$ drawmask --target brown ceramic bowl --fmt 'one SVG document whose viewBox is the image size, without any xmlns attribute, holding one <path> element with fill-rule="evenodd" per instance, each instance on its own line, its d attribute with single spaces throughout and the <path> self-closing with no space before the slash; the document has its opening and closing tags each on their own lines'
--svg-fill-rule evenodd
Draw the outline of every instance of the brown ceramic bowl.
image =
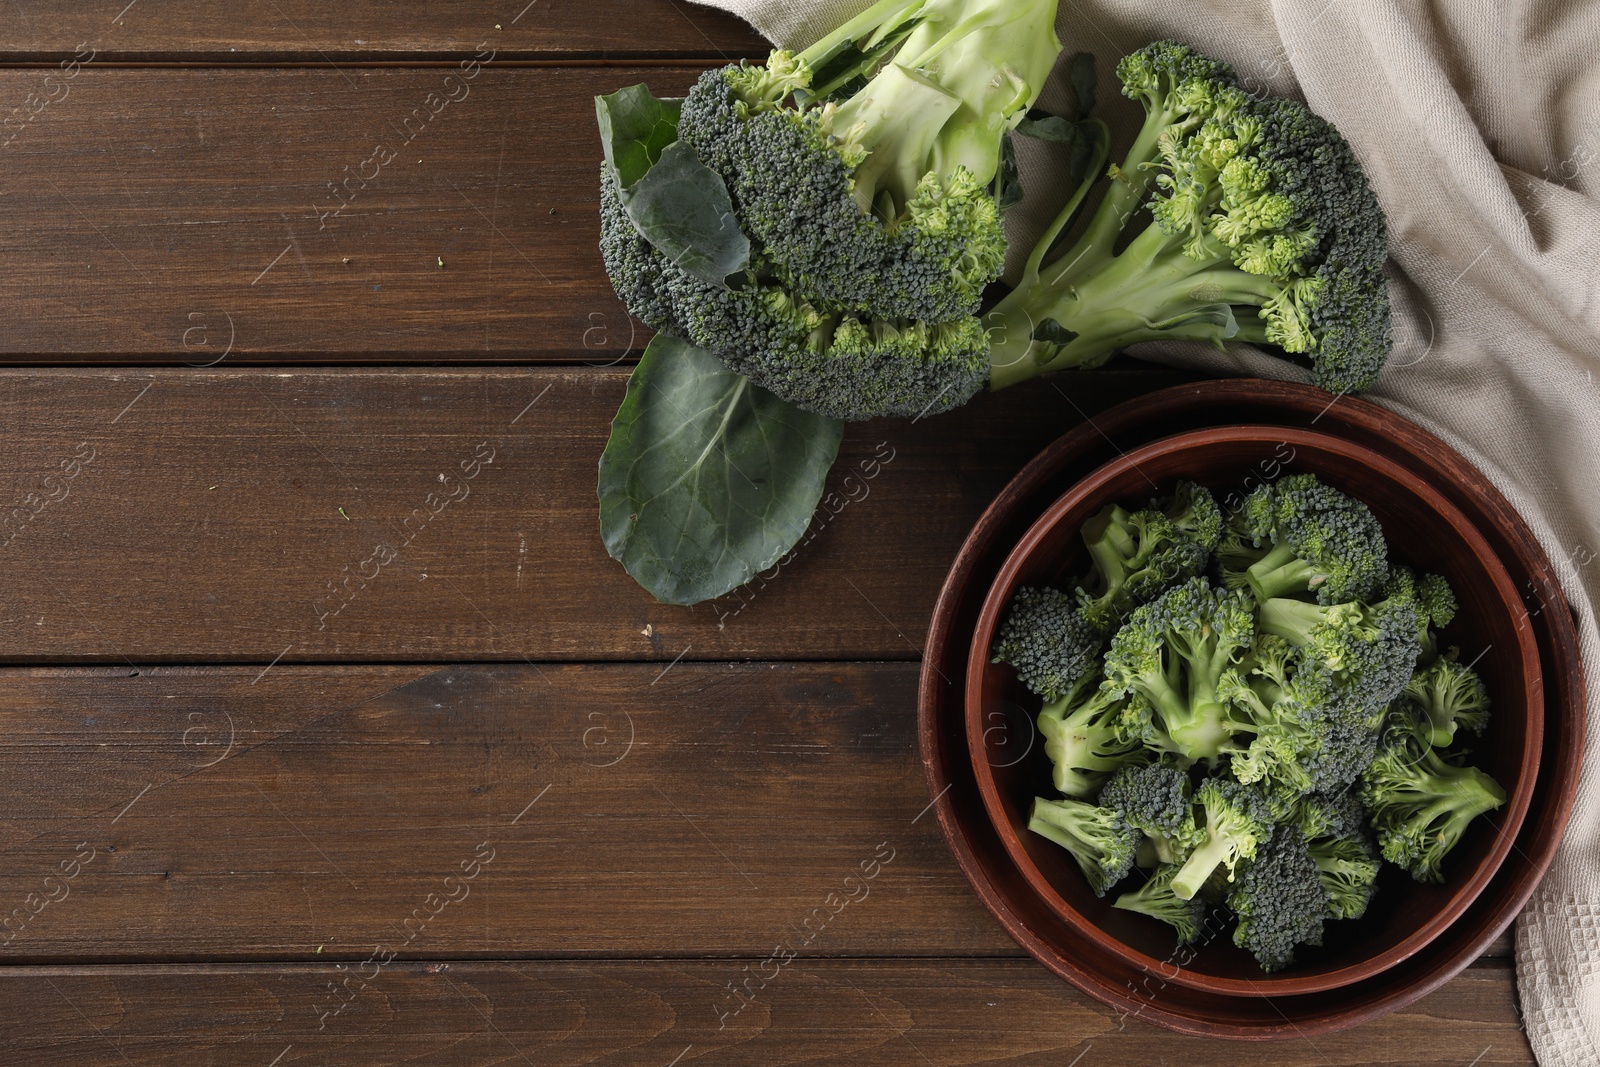
<svg viewBox="0 0 1600 1067">
<path fill-rule="evenodd" d="M 1330 403 L 1326 393 L 1306 385 L 1252 379 L 1208 380 L 1164 389 L 1093 414 L 1030 461 L 984 511 L 955 558 L 932 614 L 919 690 L 919 745 L 933 812 L 960 869 L 995 920 L 1044 967 L 1116 1012 L 1119 1030 L 1131 1019 L 1184 1033 L 1242 1040 L 1312 1037 L 1366 1022 L 1436 991 L 1485 952 L 1528 902 L 1561 843 L 1579 783 L 1585 739 L 1585 682 L 1574 619 L 1548 556 L 1514 508 L 1480 471 L 1437 438 L 1377 404 L 1347 397 Z M 1124 451 L 1177 431 L 1244 423 L 1319 429 L 1369 446 L 1431 483 L 1475 522 L 1522 589 L 1527 622 L 1538 644 L 1545 683 L 1545 736 L 1538 785 L 1511 858 L 1459 920 L 1415 955 L 1367 981 L 1331 991 L 1278 999 L 1219 996 L 1166 982 L 1166 972 L 1135 968 L 1083 939 L 1042 903 L 1008 857 L 977 790 L 966 739 L 964 689 L 970 641 L 985 594 L 1008 553 L 1040 513 L 1081 478 Z"/>
<path fill-rule="evenodd" d="M 1001 566 L 983 602 L 966 666 L 966 732 L 975 781 L 1000 840 L 1028 886 L 1057 917 L 1104 953 L 1142 971 L 1157 971 L 1171 984 L 1233 997 L 1277 997 L 1328 991 L 1364 981 L 1418 952 L 1460 917 L 1492 879 L 1510 852 L 1531 800 L 1541 749 L 1544 699 L 1539 654 L 1515 584 L 1489 544 L 1463 513 L 1417 475 L 1367 448 L 1325 433 L 1266 426 L 1233 426 L 1182 433 L 1138 448 L 1103 465 L 1056 500 L 1023 536 Z M 1322 948 L 1302 948 L 1289 969 L 1267 975 L 1224 931 L 1175 957 L 1171 929 L 1153 919 L 1122 911 L 1093 896 L 1068 852 L 1025 829 L 1031 798 L 1051 795 L 1048 761 L 1030 726 L 1039 701 L 1020 686 L 1010 668 L 988 662 L 995 632 L 1018 586 L 1044 584 L 1070 588 L 1088 567 L 1078 529 L 1109 502 L 1138 506 L 1180 479 L 1199 481 L 1225 500 L 1283 473 L 1308 472 L 1366 502 L 1385 528 L 1394 561 L 1446 575 L 1462 607 L 1443 639 L 1474 661 L 1495 699 L 1487 736 L 1474 742 L 1474 760 L 1506 788 L 1509 802 L 1489 819 L 1478 820 L 1448 859 L 1445 885 L 1422 885 L 1387 867 L 1372 905 L 1361 920 L 1329 923 Z"/>
</svg>

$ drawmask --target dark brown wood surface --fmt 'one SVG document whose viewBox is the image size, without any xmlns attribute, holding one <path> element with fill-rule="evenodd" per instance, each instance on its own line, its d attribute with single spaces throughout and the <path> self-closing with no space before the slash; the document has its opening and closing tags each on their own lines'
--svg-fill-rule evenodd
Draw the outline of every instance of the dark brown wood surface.
<svg viewBox="0 0 1600 1067">
<path fill-rule="evenodd" d="M 1398 1014 L 1346 1033 L 1256 1047 L 1180 1038 L 1099 1006 L 1026 957 L 976 900 L 932 821 L 914 737 L 917 662 L 938 584 L 975 516 L 1027 459 L 1071 425 L 1178 376 L 1139 366 L 1017 388 L 936 420 L 851 427 L 833 485 L 885 445 L 895 456 L 778 574 L 694 610 L 654 604 L 602 551 L 595 517 L 594 468 L 631 362 L 645 342 L 608 289 L 596 249 L 592 95 L 638 81 L 678 93 L 704 68 L 767 48 L 736 19 L 677 0 L 463 4 L 86 5 L 22 2 L 6 12 L 0 43 L 0 199 L 7 211 L 0 356 L 0 558 L 6 576 L 0 664 L 0 1064 L 714 1064 L 876 1062 L 916 1064 L 1527 1064 L 1506 938 L 1447 987 Z M 832 912 L 847 878 L 876 863 L 868 894 Z"/>
</svg>

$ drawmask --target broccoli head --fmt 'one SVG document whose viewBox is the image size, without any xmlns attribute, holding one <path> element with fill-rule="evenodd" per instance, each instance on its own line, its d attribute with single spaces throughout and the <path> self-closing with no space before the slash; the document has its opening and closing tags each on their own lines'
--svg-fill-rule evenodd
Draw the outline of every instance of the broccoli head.
<svg viewBox="0 0 1600 1067">
<path fill-rule="evenodd" d="M 1203 839 L 1193 850 L 1173 879 L 1173 891 L 1185 899 L 1193 898 L 1215 873 L 1223 873 L 1228 881 L 1233 881 L 1241 862 L 1254 859 L 1259 848 L 1271 835 L 1273 823 L 1265 798 L 1257 788 L 1218 778 L 1206 778 L 1195 791 L 1195 798 L 1204 813 Z"/>
<path fill-rule="evenodd" d="M 1102 896 L 1131 870 L 1141 835 L 1125 821 L 1118 812 L 1074 799 L 1056 800 L 1036 797 L 1030 812 L 1028 829 L 1059 844 L 1071 853 L 1097 896 Z"/>
<path fill-rule="evenodd" d="M 1080 617 L 1074 598 L 1054 588 L 1023 586 L 1015 594 L 1010 611 L 1001 626 L 992 652 L 993 662 L 1010 664 L 1027 689 L 1053 703 L 1068 696 L 1099 671 L 1098 655 L 1103 643 L 1103 634 Z"/>
<path fill-rule="evenodd" d="M 1264 971 L 1278 971 L 1293 962 L 1295 948 L 1301 944 L 1321 945 L 1328 904 L 1320 871 L 1298 829 L 1289 823 L 1276 826 L 1252 860 L 1245 865 L 1226 901 L 1239 920 L 1233 937 L 1236 944 L 1251 951 Z"/>
<path fill-rule="evenodd" d="M 1032 253 L 1019 286 L 984 317 L 993 337 L 991 386 L 996 389 L 1050 370 L 1096 365 L 1127 344 L 1150 340 L 1240 341 L 1272 345 L 1310 362 L 1316 383 L 1335 393 L 1362 391 L 1374 384 L 1391 348 L 1390 305 L 1383 269 L 1388 235 L 1381 208 L 1348 144 L 1333 126 L 1293 100 L 1252 96 L 1238 87 L 1228 65 L 1169 41 L 1152 44 L 1124 58 L 1118 68 L 1124 93 L 1143 102 L 1147 118 L 1124 162 L 1111 170 L 1111 187 L 1073 245 L 1044 264 L 1081 200 L 1075 196 Z M 1127 225 L 1148 206 L 1149 222 Z"/>
<path fill-rule="evenodd" d="M 995 199 L 988 186 L 999 168 L 1002 137 L 1026 116 L 1061 50 L 1054 29 L 1056 0 L 883 0 L 798 54 L 777 50 L 763 66 L 743 63 L 704 73 L 684 101 L 677 134 L 725 181 L 744 232 L 766 249 L 772 271 L 784 285 L 835 308 L 868 318 L 942 322 L 974 313 L 983 289 L 1004 266 L 1005 240 Z"/>
<path fill-rule="evenodd" d="M 1365 833 L 1358 829 L 1346 835 L 1331 835 L 1312 838 L 1308 842 L 1309 852 L 1319 871 L 1326 897 L 1329 919 L 1358 918 L 1364 915 L 1376 888 L 1376 881 L 1381 865 L 1380 855 Z"/>
<path fill-rule="evenodd" d="M 1188 774 L 1169 765 L 1154 764 L 1124 767 L 1107 781 L 1097 799 L 1099 805 L 1119 812 L 1127 823 L 1145 835 L 1157 864 L 1174 864 L 1183 860 L 1202 837 L 1194 817 L 1194 807 Z"/>
<path fill-rule="evenodd" d="M 1207 905 L 1200 897 L 1182 898 L 1173 891 L 1171 883 L 1179 868 L 1174 863 L 1157 868 L 1143 886 L 1120 895 L 1114 903 L 1115 907 L 1149 916 L 1171 925 L 1178 935 L 1179 944 L 1188 944 L 1198 940 L 1207 913 Z"/>
</svg>

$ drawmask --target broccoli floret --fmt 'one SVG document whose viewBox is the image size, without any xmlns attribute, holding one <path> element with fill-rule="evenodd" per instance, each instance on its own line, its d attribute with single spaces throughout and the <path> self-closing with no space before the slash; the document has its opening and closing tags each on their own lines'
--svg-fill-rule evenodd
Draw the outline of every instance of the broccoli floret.
<svg viewBox="0 0 1600 1067">
<path fill-rule="evenodd" d="M 1010 611 L 1001 626 L 992 652 L 993 662 L 1010 664 L 1027 689 L 1049 701 L 1061 701 L 1099 671 L 1098 655 L 1103 645 L 1103 634 L 1083 620 L 1078 613 L 1075 598 L 1053 588 L 1024 586 L 1015 593 Z"/>
<path fill-rule="evenodd" d="M 1141 762 L 1147 757 L 1139 741 L 1128 736 L 1120 726 L 1126 700 L 1110 696 L 1091 683 L 1099 679 L 1097 675 L 1067 696 L 1047 704 L 1039 714 L 1037 724 L 1044 741 L 1044 751 L 1052 764 L 1054 785 L 1064 795 L 1080 798 L 1093 797 L 1112 773 L 1129 764 Z"/>
<path fill-rule="evenodd" d="M 677 133 L 705 163 L 724 178 L 744 232 L 764 247 L 781 282 L 810 296 L 867 317 L 941 322 L 973 313 L 985 285 L 999 275 L 1006 246 L 995 199 L 988 187 L 999 166 L 1002 138 L 1033 104 L 1061 48 L 1054 31 L 1056 0 L 883 0 L 800 53 L 774 52 L 763 67 L 746 63 L 706 72 L 685 99 Z"/>
<path fill-rule="evenodd" d="M 1453 590 L 1442 576 L 1430 573 L 1417 582 L 1416 597 L 1419 613 L 1419 642 L 1422 649 L 1418 664 L 1425 665 L 1432 663 L 1439 653 L 1434 630 L 1449 626 L 1457 613 L 1458 603 Z"/>
<path fill-rule="evenodd" d="M 1036 797 L 1030 812 L 1028 829 L 1059 844 L 1071 853 L 1097 896 L 1102 896 L 1131 870 L 1141 835 L 1125 821 L 1118 812 L 1074 799 L 1054 800 Z"/>
<path fill-rule="evenodd" d="M 1366 390 L 1375 382 L 1391 348 L 1389 296 L 1383 272 L 1388 233 L 1381 208 L 1348 144 L 1333 126 L 1293 100 L 1255 97 L 1239 89 L 1229 66 L 1167 40 L 1124 57 L 1118 69 L 1125 94 L 1144 103 L 1147 119 L 1122 165 L 1111 168 L 1111 187 L 1075 243 L 1044 265 L 1079 201 L 1076 196 L 1035 248 L 1017 288 L 984 317 L 993 338 L 991 386 L 996 389 L 1050 370 L 1097 365 L 1118 349 L 1135 342 L 1166 339 L 1270 344 L 1309 360 L 1318 385 L 1338 393 Z M 1147 205 L 1153 221 L 1127 225 Z"/>
<path fill-rule="evenodd" d="M 1320 945 L 1329 907 L 1320 871 L 1297 827 L 1285 824 L 1277 826 L 1252 861 L 1245 865 L 1227 902 L 1239 919 L 1233 938 L 1236 944 L 1251 951 L 1265 971 L 1277 971 L 1293 962 L 1294 949 L 1301 944 Z"/>
<path fill-rule="evenodd" d="M 1185 899 L 1193 898 L 1214 872 L 1225 872 L 1229 881 L 1233 880 L 1240 863 L 1255 858 L 1258 848 L 1271 836 L 1272 822 L 1264 796 L 1253 787 L 1217 778 L 1206 778 L 1195 791 L 1195 798 L 1204 811 L 1204 840 L 1196 846 L 1173 879 L 1173 891 Z"/>
<path fill-rule="evenodd" d="M 1152 855 L 1158 864 L 1175 864 L 1185 859 L 1203 837 L 1194 820 L 1194 807 L 1188 775 L 1171 765 L 1125 766 L 1107 781 L 1096 800 L 1099 805 L 1120 812 L 1127 823 L 1145 835 L 1152 848 Z"/>
<path fill-rule="evenodd" d="M 1179 944 L 1188 944 L 1197 940 L 1207 912 L 1207 905 L 1200 897 L 1182 898 L 1172 890 L 1171 882 L 1179 868 L 1174 864 L 1168 864 L 1157 869 L 1142 887 L 1119 895 L 1114 903 L 1115 907 L 1143 914 L 1164 922 L 1173 927 L 1178 936 Z"/>
<path fill-rule="evenodd" d="M 1232 735 L 1227 710 L 1216 690 L 1223 673 L 1248 651 L 1254 636 L 1254 616 L 1246 596 L 1213 588 L 1204 578 L 1195 578 L 1171 589 L 1156 600 L 1135 610 L 1113 639 L 1104 661 L 1105 687 L 1114 694 L 1136 697 L 1154 713 L 1151 724 L 1157 732 L 1154 746 L 1181 759 L 1186 766 L 1202 759 L 1214 763 L 1224 752 Z"/>
<path fill-rule="evenodd" d="M 1109 633 L 1122 623 L 1133 609 L 1178 582 L 1201 574 L 1220 535 L 1221 517 L 1213 495 L 1202 486 L 1187 481 L 1179 482 L 1170 501 L 1131 513 L 1113 503 L 1083 526 L 1080 534 L 1089 552 L 1093 570 L 1079 588 L 1082 617 L 1091 624 Z"/>
<path fill-rule="evenodd" d="M 1308 842 L 1309 852 L 1318 868 L 1327 902 L 1329 919 L 1360 918 L 1365 912 L 1376 889 L 1376 880 L 1381 864 L 1379 853 L 1365 834 L 1358 829 L 1346 835 L 1332 835 L 1311 838 Z"/>
<path fill-rule="evenodd" d="M 1259 600 L 1315 594 L 1320 604 L 1369 599 L 1388 577 L 1387 547 L 1381 526 L 1366 505 L 1325 484 L 1309 474 L 1289 476 L 1253 491 L 1230 520 L 1226 554 L 1220 553 L 1226 586 L 1249 586 Z"/>
<path fill-rule="evenodd" d="M 1423 722 L 1399 725 L 1386 734 L 1385 744 L 1361 778 L 1361 798 L 1369 812 L 1383 858 L 1407 869 L 1416 880 L 1435 883 L 1443 881 L 1442 861 L 1458 842 L 1473 819 L 1504 804 L 1507 795 L 1495 780 L 1479 768 L 1450 764 L 1425 740 L 1429 727 Z M 1403 717 L 1411 713 L 1401 708 L 1394 713 Z"/>
<path fill-rule="evenodd" d="M 1333 697 L 1345 721 L 1360 723 L 1370 728 L 1380 723 L 1383 712 L 1411 679 L 1420 651 L 1417 635 L 1418 610 L 1410 594 L 1399 591 L 1374 605 L 1358 601 L 1324 605 L 1286 598 L 1274 598 L 1261 603 L 1258 622 L 1261 632 L 1274 635 L 1305 651 L 1306 658 L 1331 672 Z"/>
<path fill-rule="evenodd" d="M 1367 816 L 1355 789 L 1344 789 L 1337 792 L 1317 792 L 1304 795 L 1297 801 L 1290 820 L 1308 840 L 1358 834 L 1364 829 Z"/>
<path fill-rule="evenodd" d="M 1458 663 L 1459 650 L 1451 649 L 1450 653 L 1437 658 L 1414 674 L 1403 690 L 1404 695 L 1427 720 L 1430 743 L 1437 747 L 1449 746 L 1459 728 L 1479 735 L 1487 724 L 1489 715 L 1489 698 L 1487 689 L 1477 674 L 1470 667 Z"/>
</svg>

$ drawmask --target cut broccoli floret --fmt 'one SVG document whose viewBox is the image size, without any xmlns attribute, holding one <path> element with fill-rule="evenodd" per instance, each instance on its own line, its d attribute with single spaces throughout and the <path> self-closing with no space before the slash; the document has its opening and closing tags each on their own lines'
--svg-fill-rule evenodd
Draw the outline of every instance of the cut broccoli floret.
<svg viewBox="0 0 1600 1067">
<path fill-rule="evenodd" d="M 1054 31 L 1056 0 L 883 0 L 800 53 L 774 52 L 764 66 L 740 64 L 705 73 L 685 98 L 677 133 L 725 180 L 744 231 L 765 248 L 778 280 L 814 298 L 871 318 L 940 322 L 974 313 L 983 289 L 1003 266 L 1005 241 L 990 183 L 1000 165 L 1001 139 L 1032 106 L 1061 48 Z"/>
<path fill-rule="evenodd" d="M 1196 846 L 1173 879 L 1173 890 L 1184 899 L 1191 899 L 1214 873 L 1223 872 L 1229 881 L 1233 880 L 1241 860 L 1253 860 L 1259 847 L 1271 836 L 1272 820 L 1264 796 L 1253 787 L 1217 778 L 1206 778 L 1195 791 L 1195 798 L 1204 812 L 1204 839 Z"/>
<path fill-rule="evenodd" d="M 1226 553 L 1221 553 L 1225 583 L 1231 587 L 1249 586 L 1259 600 L 1314 594 L 1322 604 L 1368 599 L 1388 577 L 1387 548 L 1381 526 L 1366 505 L 1306 474 L 1289 476 L 1253 491 L 1230 520 Z"/>
<path fill-rule="evenodd" d="M 1186 899 L 1177 895 L 1170 884 L 1179 867 L 1169 863 L 1157 869 L 1142 887 L 1119 895 L 1114 903 L 1115 907 L 1143 914 L 1167 923 L 1177 932 L 1179 944 L 1190 944 L 1198 939 L 1208 909 L 1206 903 L 1198 897 Z"/>
<path fill-rule="evenodd" d="M 1097 799 L 1098 805 L 1119 811 L 1127 823 L 1145 835 L 1155 863 L 1172 864 L 1183 861 L 1204 836 L 1195 823 L 1194 807 L 1188 774 L 1169 765 L 1125 766 L 1106 782 Z"/>
<path fill-rule="evenodd" d="M 1125 821 L 1118 812 L 1073 799 L 1055 800 L 1036 798 L 1030 811 L 1028 829 L 1057 843 L 1071 853 L 1097 896 L 1102 896 L 1131 870 L 1141 835 Z"/>
<path fill-rule="evenodd" d="M 1390 305 L 1383 271 L 1388 236 L 1382 210 L 1349 146 L 1334 127 L 1293 100 L 1255 97 L 1239 89 L 1228 66 L 1172 42 L 1157 42 L 1124 58 L 1118 68 L 1126 93 L 1145 104 L 1146 121 L 1122 165 L 1111 169 L 1111 188 L 1075 243 L 1046 265 L 1043 261 L 1072 216 L 1064 212 L 1034 251 L 1019 286 L 985 317 L 994 337 L 991 384 L 996 389 L 1050 370 L 1096 365 L 1122 346 L 1145 340 L 1245 341 L 1276 346 L 1309 359 L 1317 384 L 1338 393 L 1364 390 L 1374 384 L 1390 349 Z M 1142 228 L 1125 224 L 1146 202 L 1154 219 Z"/>
<path fill-rule="evenodd" d="M 1320 871 L 1297 827 L 1285 824 L 1277 826 L 1252 861 L 1245 864 L 1228 899 L 1228 905 L 1239 918 L 1233 938 L 1236 944 L 1251 951 L 1265 971 L 1277 971 L 1292 963 L 1296 946 L 1304 944 L 1321 945 L 1328 904 Z"/>
<path fill-rule="evenodd" d="M 1204 578 L 1195 578 L 1171 589 L 1156 600 L 1135 610 L 1113 640 L 1104 662 L 1105 686 L 1113 693 L 1137 697 L 1153 711 L 1154 746 L 1179 758 L 1187 765 L 1199 760 L 1214 762 L 1224 753 L 1232 736 L 1227 709 L 1216 690 L 1224 672 L 1248 651 L 1254 635 L 1254 616 L 1246 596 L 1212 588 Z"/>
<path fill-rule="evenodd" d="M 1080 617 L 1075 598 L 1052 588 L 1024 586 L 1015 593 L 1010 611 L 1001 626 L 992 653 L 994 662 L 1012 665 L 1025 687 L 1050 702 L 1062 700 L 1099 672 L 1098 655 L 1103 644 L 1103 634 Z"/>
<path fill-rule="evenodd" d="M 1363 831 L 1357 829 L 1346 835 L 1333 835 L 1311 838 L 1308 843 L 1310 855 L 1318 867 L 1327 901 L 1329 919 L 1358 918 L 1364 915 L 1376 888 L 1376 879 L 1381 866 L 1379 853 Z"/>
<path fill-rule="evenodd" d="M 1109 505 L 1083 527 L 1080 534 L 1089 552 L 1093 569 L 1079 589 L 1083 619 L 1108 633 L 1122 623 L 1133 609 L 1178 582 L 1201 574 L 1220 535 L 1221 516 L 1212 493 L 1195 483 L 1182 481 L 1166 504 L 1130 513 L 1118 505 Z"/>
<path fill-rule="evenodd" d="M 1401 703 L 1392 714 L 1401 718 L 1385 735 L 1385 744 L 1361 778 L 1361 797 L 1370 815 L 1383 858 L 1406 869 L 1417 881 L 1438 882 L 1443 880 L 1442 862 L 1459 841 L 1473 819 L 1506 803 L 1506 793 L 1494 779 L 1478 768 L 1448 763 L 1427 740 L 1432 730 L 1425 721 L 1404 722 L 1413 713 Z"/>
<path fill-rule="evenodd" d="M 1047 704 L 1039 714 L 1037 724 L 1044 741 L 1044 750 L 1053 765 L 1053 784 L 1063 794 L 1079 798 L 1089 798 L 1095 795 L 1110 775 L 1126 765 L 1144 762 L 1148 757 L 1137 739 L 1130 738 L 1122 728 L 1121 719 L 1126 702 L 1123 698 L 1110 696 L 1095 685 L 1086 683 L 1067 696 Z"/>
<path fill-rule="evenodd" d="M 1487 689 L 1477 674 L 1470 667 L 1458 663 L 1458 650 L 1452 648 L 1449 654 L 1438 657 L 1414 674 L 1403 690 L 1403 699 L 1408 700 L 1427 721 L 1430 743 L 1438 748 L 1450 745 L 1459 729 L 1479 735 L 1487 725 L 1489 714 L 1489 698 Z"/>
</svg>

